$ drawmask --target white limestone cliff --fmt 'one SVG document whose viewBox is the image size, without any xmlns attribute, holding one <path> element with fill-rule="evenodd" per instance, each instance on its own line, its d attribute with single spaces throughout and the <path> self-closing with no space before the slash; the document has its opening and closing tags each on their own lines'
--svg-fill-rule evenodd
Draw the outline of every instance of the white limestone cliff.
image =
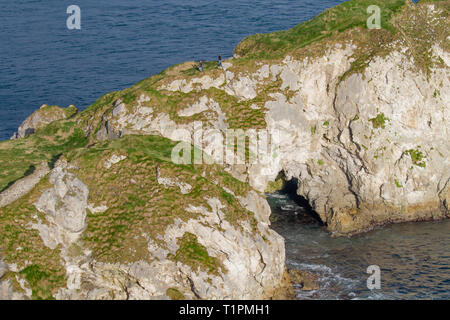
<svg viewBox="0 0 450 320">
<path fill-rule="evenodd" d="M 214 79 L 206 76 L 183 83 L 183 88 L 172 82 L 159 90 L 194 92 L 214 87 L 242 100 L 250 100 L 263 93 L 263 85 L 281 79 L 280 92 L 271 94 L 263 107 L 268 130 L 276 141 L 279 155 L 267 164 L 248 165 L 244 170 L 247 174 L 242 176 L 242 167 L 236 166 L 230 170 L 243 179 L 247 176 L 251 185 L 261 191 L 283 171 L 288 178 L 297 178 L 299 182 L 298 193 L 306 198 L 331 231 L 341 234 L 350 234 L 370 229 L 375 225 L 390 222 L 436 219 L 448 216 L 449 179 L 450 175 L 448 163 L 450 146 L 448 129 L 450 92 L 449 71 L 449 53 L 435 45 L 432 53 L 444 62 L 443 66 L 434 68 L 429 76 L 414 68 L 414 62 L 405 54 L 406 48 L 395 49 L 385 57 L 376 57 L 362 72 L 343 77 L 353 61 L 352 55 L 355 48 L 350 41 L 344 46 L 338 45 L 331 47 L 325 55 L 314 59 L 297 60 L 287 55 L 279 64 L 261 64 L 255 73 L 224 71 L 228 76 Z M 191 142 L 195 123 L 178 124 L 167 114 L 139 106 L 132 111 L 119 115 L 106 116 L 110 127 L 123 133 L 158 134 L 173 140 Z M 221 104 L 202 95 L 197 102 L 180 112 L 185 116 L 211 111 L 214 104 L 219 111 Z M 217 117 L 209 121 L 208 127 L 224 132 L 228 127 L 227 120 L 221 112 L 216 112 Z M 214 151 L 214 140 L 206 137 L 201 144 L 196 144 L 212 156 Z"/>
</svg>

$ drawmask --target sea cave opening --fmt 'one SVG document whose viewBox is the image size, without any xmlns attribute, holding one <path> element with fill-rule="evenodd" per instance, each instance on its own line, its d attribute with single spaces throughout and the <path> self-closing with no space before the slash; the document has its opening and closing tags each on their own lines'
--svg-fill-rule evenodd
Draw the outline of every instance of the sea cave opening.
<svg viewBox="0 0 450 320">
<path fill-rule="evenodd" d="M 310 224 L 314 224 L 318 226 L 327 226 L 322 221 L 316 211 L 311 206 L 306 198 L 297 193 L 298 187 L 298 178 L 287 179 L 285 174 L 282 170 L 275 181 L 268 189 L 266 193 L 268 201 L 272 211 L 272 220 L 277 221 L 282 220 L 288 223 Z"/>
</svg>

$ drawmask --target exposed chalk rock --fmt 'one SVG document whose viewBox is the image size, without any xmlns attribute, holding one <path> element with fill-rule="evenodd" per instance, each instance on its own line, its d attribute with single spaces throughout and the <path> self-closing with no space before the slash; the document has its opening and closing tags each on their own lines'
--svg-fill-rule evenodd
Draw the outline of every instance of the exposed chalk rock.
<svg viewBox="0 0 450 320">
<path fill-rule="evenodd" d="M 77 108 L 72 105 L 65 109 L 57 106 L 48 106 L 44 104 L 24 121 L 19 127 L 17 132 L 13 136 L 11 139 L 23 138 L 29 135 L 34 133 L 38 130 L 55 121 L 67 118 L 78 112 Z"/>
<path fill-rule="evenodd" d="M 52 170 L 49 180 L 53 187 L 45 191 L 37 201 L 35 205 L 38 210 L 46 215 L 46 219 L 50 222 L 50 225 L 39 223 L 32 226 L 39 231 L 42 239 L 47 246 L 54 248 L 60 243 L 71 243 L 77 240 L 79 236 L 86 226 L 86 218 L 87 212 L 89 191 L 85 184 L 78 179 L 74 174 L 69 172 L 66 165 L 61 164 Z"/>
<path fill-rule="evenodd" d="M 105 162 L 105 168 L 108 169 L 112 166 L 116 164 L 125 159 L 126 159 L 126 156 L 124 155 L 118 155 L 114 154 L 106 161 Z"/>
</svg>

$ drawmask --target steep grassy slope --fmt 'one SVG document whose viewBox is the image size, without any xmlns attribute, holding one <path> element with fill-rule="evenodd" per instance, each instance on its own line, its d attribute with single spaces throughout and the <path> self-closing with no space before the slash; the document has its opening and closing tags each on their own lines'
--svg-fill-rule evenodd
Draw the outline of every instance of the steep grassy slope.
<svg viewBox="0 0 450 320">
<path fill-rule="evenodd" d="M 250 189 L 247 185 L 233 178 L 218 166 L 196 165 L 176 165 L 171 162 L 171 151 L 175 144 L 169 140 L 155 136 L 127 136 L 117 140 L 102 142 L 88 149 L 78 149 L 67 154 L 67 160 L 81 169 L 74 172 L 91 189 L 90 202 L 94 205 L 106 205 L 110 208 L 103 213 L 89 214 L 87 222 L 88 226 L 84 241 L 88 247 L 93 248 L 95 258 L 100 261 L 133 261 L 140 258 L 152 258 L 141 254 L 148 253 L 146 239 L 142 239 L 142 249 L 135 239 L 144 233 L 163 246 L 163 241 L 157 239 L 159 235 L 163 235 L 166 228 L 178 218 L 185 221 L 198 215 L 185 211 L 187 204 L 208 207 L 205 197 L 221 199 L 225 205 L 226 219 L 238 229 L 241 221 L 245 220 L 256 228 L 256 222 L 252 214 L 241 207 L 234 196 L 225 191 L 223 187 L 237 194 L 245 195 Z M 162 178 L 192 186 L 188 194 L 182 194 L 179 187 L 175 185 L 165 187 L 158 182 L 158 174 Z M 114 154 L 128 157 L 109 169 L 104 169 L 104 162 Z M 130 252 L 124 251 L 126 247 Z"/>
<path fill-rule="evenodd" d="M 48 162 L 50 168 L 60 155 L 74 148 L 85 147 L 87 140 L 82 129 L 77 126 L 76 122 L 71 120 L 64 120 L 52 123 L 39 131 L 35 134 L 23 139 L 3 141 L 0 142 L 0 191 L 4 190 L 13 183 L 24 176 L 32 173 L 39 164 L 44 161 Z"/>
</svg>

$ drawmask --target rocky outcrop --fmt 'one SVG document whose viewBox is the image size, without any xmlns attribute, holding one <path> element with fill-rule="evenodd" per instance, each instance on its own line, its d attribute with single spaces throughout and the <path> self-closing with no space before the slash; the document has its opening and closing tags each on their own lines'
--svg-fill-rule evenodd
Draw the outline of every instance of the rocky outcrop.
<svg viewBox="0 0 450 320">
<path fill-rule="evenodd" d="M 318 280 L 319 278 L 318 276 L 305 271 L 301 271 L 292 269 L 288 271 L 291 280 L 295 285 L 297 287 L 301 290 L 304 291 L 309 291 L 318 290 L 320 287 Z"/>
<path fill-rule="evenodd" d="M 24 121 L 19 127 L 17 132 L 10 138 L 13 139 L 23 138 L 31 134 L 35 133 L 38 129 L 42 128 L 55 121 L 68 118 L 78 112 L 77 108 L 72 105 L 65 109 L 57 106 L 49 106 L 44 104 Z"/>
<path fill-rule="evenodd" d="M 45 214 L 45 218 L 49 221 L 49 225 L 40 222 L 32 227 L 38 230 L 45 245 L 54 250 L 60 244 L 68 246 L 75 242 L 84 230 L 86 226 L 86 219 L 88 204 L 89 189 L 75 175 L 66 171 L 71 168 L 67 163 L 60 163 L 52 171 L 50 175 L 49 180 L 53 187 L 44 191 L 35 204 L 36 209 Z"/>
<path fill-rule="evenodd" d="M 125 90 L 109 94 L 69 121 L 54 121 L 70 117 L 67 110 L 44 106 L 24 122 L 16 137 L 23 137 L 52 122 L 56 131 L 72 133 L 58 138 L 64 146 L 53 170 L 43 165 L 5 190 L 0 199 L 0 235 L 8 235 L 1 250 L 7 267 L 0 264 L 0 298 L 115 299 L 254 299 L 284 297 L 280 291 L 292 294 L 292 288 L 288 288 L 283 238 L 270 229 L 270 209 L 263 193 L 275 180 L 297 178 L 297 193 L 307 199 L 331 232 L 338 235 L 354 234 L 384 223 L 444 218 L 449 216 L 449 136 L 448 129 L 450 93 L 447 16 L 440 5 L 426 2 L 415 7 L 408 5 L 398 11 L 411 22 L 420 16 L 433 36 L 433 44 L 418 48 L 413 41 L 424 28 L 418 23 L 399 28 L 395 35 L 383 30 L 364 36 L 360 27 L 341 34 L 329 34 L 305 47 L 292 48 L 270 58 L 229 59 L 220 67 L 199 73 L 182 64 Z M 311 275 L 290 273 L 292 278 L 310 289 L 316 288 Z M 248 47 L 245 42 L 238 47 L 240 54 L 260 45 L 256 40 Z M 42 142 L 52 140 L 44 130 L 39 130 Z M 49 145 L 35 145 L 40 153 L 48 152 Z M 245 142 L 235 155 L 235 139 Z M 28 282 L 26 277 L 37 273 L 41 278 Z M 3 148 L 13 148 L 18 141 L 9 141 Z M 378 47 L 371 40 L 384 38 Z M 437 37 L 438 30 L 444 30 L 445 37 Z"/>
<path fill-rule="evenodd" d="M 94 251 L 86 237 L 87 215 L 104 215 L 115 205 L 113 201 L 103 201 L 101 206 L 90 203 L 98 191 L 92 190 L 78 176 L 86 169 L 61 158 L 48 176 L 48 184 L 38 192 L 33 205 L 37 212 L 26 227 L 37 231 L 44 246 L 58 252 L 66 274 L 66 285 L 52 293 L 55 299 L 168 299 L 175 290 L 187 299 L 258 299 L 282 294 L 290 289 L 283 280 L 285 255 L 283 238 L 269 228 L 270 209 L 262 196 L 253 190 L 239 197 L 231 190 L 227 189 L 228 197 L 234 197 L 237 204 L 254 216 L 254 220 L 241 221 L 238 226 L 231 221 L 228 215 L 230 210 L 223 198 L 203 195 L 205 205 L 185 202 L 183 211 L 193 217 L 187 220 L 177 218 L 156 238 L 149 233 L 138 234 L 145 243 L 141 250 L 138 246 L 122 247 L 122 251 L 140 251 L 140 257 L 119 262 L 113 259 L 102 258 Z M 179 196 L 191 194 L 194 187 L 183 181 L 181 176 L 173 177 L 163 173 L 158 164 L 155 171 L 151 170 L 146 173 L 147 179 L 150 172 L 155 175 L 156 184 L 167 195 L 174 191 Z M 2 281 L 0 287 L 1 297 L 8 299 L 24 299 L 23 290 L 14 291 L 12 286 L 22 284 L 23 288 L 28 288 L 27 282 L 20 273 L 25 267 L 16 267 L 12 280 Z M 130 154 L 114 153 L 98 162 L 96 173 L 120 170 L 120 166 L 129 166 Z M 116 228 L 111 221 L 99 235 L 103 235 L 110 227 Z M 133 215 L 137 213 L 124 208 L 124 215 Z M 129 184 L 137 185 L 141 184 L 136 176 Z M 0 273 L 7 270 L 0 264 Z M 20 262 L 27 266 L 30 261 Z M 148 220 L 140 224 L 151 224 Z M 199 261 L 191 258 L 192 253 Z M 129 239 L 133 244 L 138 240 Z"/>
<path fill-rule="evenodd" d="M 26 296 L 21 292 L 17 292 L 13 287 L 11 283 L 10 279 L 4 279 L 6 278 L 6 274 L 9 270 L 8 265 L 1 260 L 3 259 L 0 259 L 0 300 L 22 300 L 26 299 Z"/>
<path fill-rule="evenodd" d="M 215 208 L 211 213 L 205 208 L 192 207 L 188 209 L 202 214 L 203 218 L 199 220 L 189 220 L 187 224 L 178 221 L 165 232 L 164 240 L 169 246 L 169 250 L 165 250 L 150 240 L 147 248 L 157 260 L 151 261 L 142 260 L 127 264 L 98 262 L 91 258 L 88 251 L 75 259 L 65 257 L 68 276 L 67 288 L 61 289 L 56 295 L 56 299 L 167 299 L 167 289 L 176 288 L 188 299 L 252 299 L 264 297 L 269 292 L 280 290 L 280 282 L 284 269 L 284 240 L 273 231 L 269 231 L 266 240 L 255 238 L 234 228 L 225 221 L 221 220 L 220 202 L 216 199 L 211 199 L 211 203 Z M 220 258 L 223 269 L 219 274 L 215 275 L 172 260 L 167 258 L 178 250 L 177 240 L 187 233 L 195 235 L 198 242 L 207 249 L 209 255 Z M 223 229 L 222 233 L 211 227 L 218 223 Z"/>
<path fill-rule="evenodd" d="M 166 80 L 158 86 L 158 90 L 169 97 L 180 93 L 189 94 L 192 102 L 178 111 L 178 117 L 169 115 L 150 95 L 142 93 L 136 103 L 117 109 L 123 102 L 119 100 L 112 112 L 108 111 L 104 114 L 104 121 L 114 131 L 124 134 L 157 134 L 176 141 L 191 142 L 215 159 L 223 159 L 220 145 L 224 140 L 216 140 L 217 132 L 224 138 L 231 122 L 242 115 L 223 111 L 228 101 L 235 101 L 235 106 L 248 103 L 252 110 L 260 110 L 264 115 L 265 127 L 275 147 L 271 155 L 260 162 L 235 165 L 226 163 L 225 168 L 235 176 L 261 192 L 282 172 L 288 179 L 295 178 L 299 181 L 298 194 L 305 197 L 331 231 L 336 234 L 351 234 L 369 230 L 376 225 L 393 222 L 440 219 L 448 216 L 449 151 L 448 112 L 450 85 L 449 79 L 450 53 L 445 49 L 445 43 L 436 42 L 429 48 L 430 66 L 425 71 L 412 53 L 412 38 L 421 31 L 407 35 L 399 26 L 401 36 L 388 43 L 383 54 L 373 56 L 358 72 L 354 72 L 354 65 L 363 44 L 348 39 L 343 42 L 323 42 L 327 49 L 317 56 L 297 58 L 288 54 L 282 59 L 270 62 L 258 61 L 246 69 L 229 59 L 226 70 L 212 74 L 170 81 Z M 413 18 L 417 31 L 421 20 L 433 32 L 446 29 L 444 9 L 432 4 L 422 4 L 420 11 L 411 5 L 407 14 L 421 16 Z M 203 119 L 203 132 L 199 132 L 196 119 Z M 202 140 L 196 139 L 199 134 L 204 136 Z"/>
<path fill-rule="evenodd" d="M 3 281 L 0 280 L 0 300 L 25 300 L 26 298 L 27 297 L 23 294 L 19 292 L 14 291 L 14 290 L 9 280 Z"/>
<path fill-rule="evenodd" d="M 379 58 L 370 63 L 362 74 L 355 74 L 338 83 L 336 83 L 350 61 L 346 58 L 331 59 L 324 63 L 303 65 L 297 70 L 298 62 L 289 59 L 285 60 L 288 70 L 295 70 L 289 81 L 298 85 L 299 89 L 289 103 L 282 95 L 277 95 L 277 100 L 269 103 L 266 118 L 269 130 L 280 133 L 281 162 L 271 164 L 272 174 L 266 177 L 273 179 L 280 171 L 299 180 L 298 193 L 306 198 L 331 231 L 344 234 L 364 231 L 376 225 L 388 222 L 445 218 L 449 213 L 443 202 L 448 203 L 448 191 L 443 191 L 450 177 L 448 162 L 449 136 L 446 124 L 449 119 L 448 106 L 450 85 L 448 78 L 449 55 L 436 49 L 435 54 L 448 63 L 446 67 L 435 70 L 429 78 L 413 70 L 412 62 L 400 52 L 396 51 L 384 58 Z M 261 190 L 264 183 L 255 180 L 254 186 Z M 305 74 L 319 76 L 303 78 Z"/>
</svg>

